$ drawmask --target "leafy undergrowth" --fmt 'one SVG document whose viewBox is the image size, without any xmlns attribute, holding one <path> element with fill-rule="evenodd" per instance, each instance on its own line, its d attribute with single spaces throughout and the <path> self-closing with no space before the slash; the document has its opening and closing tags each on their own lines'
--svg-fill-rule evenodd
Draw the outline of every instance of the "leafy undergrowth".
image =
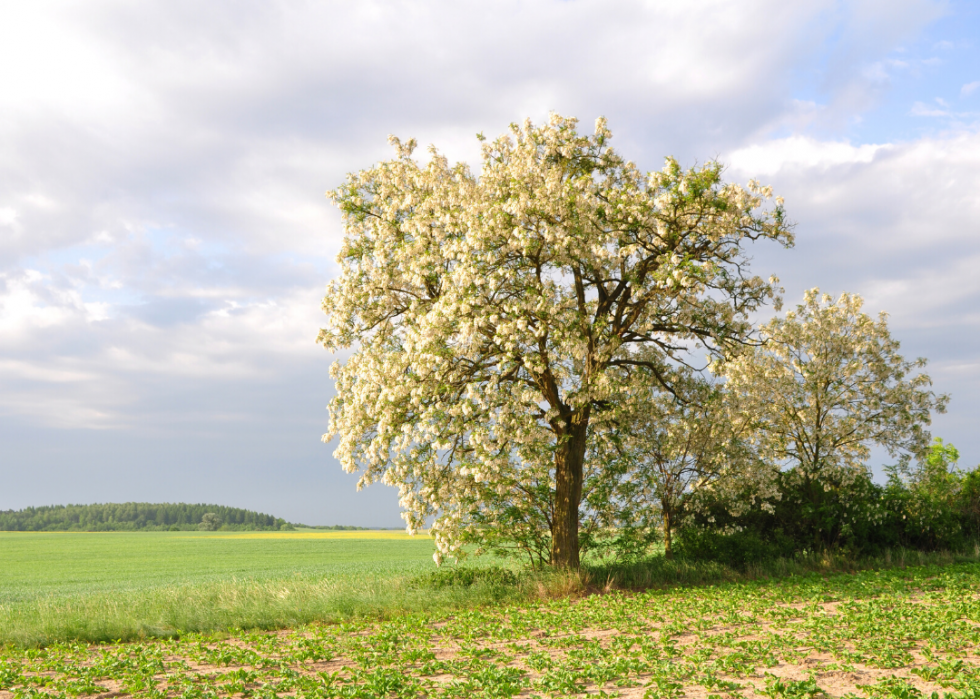
<svg viewBox="0 0 980 699">
<path fill-rule="evenodd" d="M 959 564 L 824 575 L 815 573 L 778 580 L 741 581 L 713 586 L 599 594 L 518 603 L 445 614 L 410 613 L 384 621 L 303 626 L 289 631 L 223 633 L 108 645 L 58 644 L 41 649 L 7 648 L 0 657 L 0 699 L 34 696 L 240 697 L 488 697 L 589 695 L 631 697 L 763 697 L 793 699 L 828 696 L 980 698 L 980 563 Z M 432 586 L 468 583 L 443 579 Z"/>
</svg>

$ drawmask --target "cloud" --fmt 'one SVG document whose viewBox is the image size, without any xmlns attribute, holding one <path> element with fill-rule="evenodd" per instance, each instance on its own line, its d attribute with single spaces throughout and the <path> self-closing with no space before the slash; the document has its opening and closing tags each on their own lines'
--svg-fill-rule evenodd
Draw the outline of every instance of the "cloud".
<svg viewBox="0 0 980 699">
<path fill-rule="evenodd" d="M 800 224 L 797 251 L 759 252 L 755 267 L 779 272 L 788 285 L 850 286 L 877 302 L 908 308 L 894 322 L 913 329 L 923 316 L 943 325 L 975 297 L 966 277 L 976 217 L 976 134 L 968 130 L 941 138 L 857 140 L 849 128 L 880 101 L 897 77 L 918 70 L 927 59 L 900 50 L 945 10 L 940 3 L 923 1 L 837 3 L 827 0 L 679 3 L 614 0 L 463 2 L 254 3 L 205 5 L 187 0 L 138 7 L 116 0 L 92 0 L 83 7 L 69 2 L 23 3 L 0 10 L 0 313 L 0 415 L 23 428 L 3 435 L 0 459 L 28 460 L 41 473 L 65 454 L 51 445 L 51 462 L 36 461 L 21 434 L 54 446 L 62 439 L 82 444 L 75 461 L 94 474 L 106 453 L 121 454 L 116 479 L 146 446 L 148 463 L 221 485 L 228 463 L 249 463 L 243 474 L 262 482 L 269 471 L 337 469 L 317 437 L 325 430 L 329 356 L 314 344 L 323 284 L 334 275 L 342 231 L 339 215 L 323 195 L 352 172 L 390 156 L 388 133 L 436 144 L 452 159 L 477 159 L 476 131 L 492 136 L 526 116 L 542 121 L 550 110 L 581 117 L 586 128 L 599 114 L 609 117 L 617 148 L 644 169 L 657 169 L 667 153 L 687 163 L 721 154 L 732 176 L 770 178 Z M 960 283 L 961 297 L 943 292 L 943 261 L 955 246 L 959 255 L 948 273 Z M 162 492 L 163 479 L 147 467 L 139 477 Z M 321 498 L 346 504 L 347 490 Z M 928 112 L 932 96 L 914 95 Z M 949 366 L 969 365 L 956 355 Z"/>
<path fill-rule="evenodd" d="M 965 97 L 971 95 L 980 85 L 980 81 L 974 81 L 969 83 L 965 84 L 961 87 L 960 92 L 961 97 Z"/>
<path fill-rule="evenodd" d="M 97 235 L 116 239 L 167 226 L 262 254 L 288 248 L 304 254 L 331 256 L 327 235 L 337 236 L 335 216 L 321 194 L 341 181 L 345 173 L 388 155 L 385 137 L 391 132 L 448 145 L 450 157 L 472 158 L 478 151 L 473 133 L 502 131 L 508 122 L 530 116 L 541 120 L 551 108 L 590 120 L 602 113 L 610 116 L 623 148 L 639 151 L 654 166 L 666 152 L 688 159 L 717 151 L 771 123 L 775 114 L 793 112 L 783 99 L 796 66 L 810 58 L 836 30 L 836 22 L 864 21 L 861 7 L 841 17 L 825 2 L 728 4 L 716 2 L 680 9 L 667 3 L 582 2 L 506 3 L 494 7 L 462 2 L 330 5 L 256 4 L 248 12 L 218 4 L 205 11 L 196 4 L 177 2 L 137 11 L 120 2 L 88 2 L 84 12 L 71 5 L 22 9 L 16 21 L 35 32 L 8 45 L 9 65 L 34 65 L 32 79 L 10 83 L 0 127 L 0 205 L 17 209 L 25 235 L 0 241 L 0 269 L 43 252 L 81 244 Z M 892 31 L 903 36 L 921 17 L 930 3 L 909 3 Z M 857 50 L 836 43 L 830 52 Z M 41 198 L 51 203 L 46 208 L 30 203 Z M 570 45 L 569 36 L 587 37 Z"/>
<path fill-rule="evenodd" d="M 916 101 L 909 112 L 914 116 L 935 117 L 943 117 L 950 116 L 950 112 L 946 109 L 937 109 L 922 102 Z"/>
<path fill-rule="evenodd" d="M 878 146 L 872 156 L 834 142 L 807 144 L 805 152 L 825 155 L 798 156 L 799 149 L 786 146 L 785 139 L 755 146 L 749 158 L 731 157 L 733 179 L 756 176 L 755 165 L 768 164 L 766 181 L 785 199 L 788 213 L 797 223 L 797 247 L 790 252 L 771 252 L 760 248 L 754 265 L 761 273 L 777 272 L 787 287 L 790 302 L 808 288 L 817 285 L 829 293 L 856 292 L 866 297 L 868 311 L 890 311 L 892 328 L 902 337 L 910 338 L 918 353 L 941 358 L 965 367 L 978 349 L 976 341 L 965 338 L 980 336 L 980 282 L 975 272 L 980 260 L 980 203 L 975 194 L 980 188 L 980 129 L 940 137 Z M 980 374 L 959 377 L 980 384 Z M 943 338 L 962 337 L 962 342 L 941 342 Z M 956 393 L 954 383 L 942 388 Z"/>
<path fill-rule="evenodd" d="M 836 166 L 871 162 L 879 151 L 890 148 L 889 144 L 866 144 L 854 146 L 846 142 L 827 142 L 804 136 L 793 136 L 737 149 L 723 160 L 735 170 L 755 173 L 759 175 L 770 175 L 786 168 L 818 169 L 823 170 Z"/>
<path fill-rule="evenodd" d="M 0 331 L 8 339 L 32 328 L 43 328 L 60 325 L 72 318 L 96 318 L 102 314 L 103 308 L 85 304 L 78 293 L 71 289 L 60 289 L 50 284 L 50 278 L 37 270 L 25 269 L 21 274 L 0 276 L 4 292 L 0 297 Z"/>
<path fill-rule="evenodd" d="M 0 362 L 0 416 L 30 418 L 35 424 L 65 429 L 86 428 L 125 430 L 140 433 L 206 428 L 210 420 L 237 422 L 244 426 L 270 420 L 261 404 L 237 404 L 235 391 L 288 381 L 298 373 L 325 376 L 331 357 L 314 344 L 318 323 L 313 292 L 302 303 L 286 307 L 275 303 L 213 311 L 197 322 L 155 328 L 139 319 L 126 318 L 95 323 L 71 322 L 36 329 L 18 343 L 4 342 L 3 354 L 10 358 Z M 320 393 L 317 409 L 303 417 L 302 422 L 325 422 L 326 393 Z"/>
<path fill-rule="evenodd" d="M 792 217 L 824 236 L 831 234 L 868 245 L 868 251 L 880 256 L 905 256 L 911 248 L 931 252 L 926 259 L 941 258 L 951 250 L 973 249 L 980 245 L 977 228 L 980 217 L 980 202 L 974 194 L 980 187 L 980 129 L 906 142 L 856 146 L 840 142 L 798 138 L 776 139 L 721 157 L 732 165 L 730 173 L 736 179 L 765 174 L 777 193 L 785 197 Z M 900 274 L 911 270 L 906 264 L 894 268 Z M 888 268 L 883 261 L 874 268 Z"/>
</svg>

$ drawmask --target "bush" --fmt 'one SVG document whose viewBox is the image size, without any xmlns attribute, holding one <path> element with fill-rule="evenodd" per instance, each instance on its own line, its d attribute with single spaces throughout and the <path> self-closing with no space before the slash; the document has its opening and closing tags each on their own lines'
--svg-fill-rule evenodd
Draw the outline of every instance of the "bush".
<svg viewBox="0 0 980 699">
<path fill-rule="evenodd" d="M 959 495 L 959 508 L 963 536 L 969 541 L 980 541 L 980 465 L 973 470 L 964 474 L 961 483 Z"/>
<path fill-rule="evenodd" d="M 729 533 L 705 528 L 687 527 L 679 530 L 675 545 L 675 556 L 680 560 L 717 562 L 736 570 L 744 571 L 749 564 L 778 557 L 782 554 L 778 549 L 774 549 L 756 530 L 742 530 Z"/>
<path fill-rule="evenodd" d="M 778 533 L 796 553 L 804 551 L 839 550 L 858 555 L 869 555 L 900 544 L 900 525 L 885 489 L 872 481 L 869 474 L 861 474 L 851 480 L 805 478 L 791 471 L 779 475 L 779 499 L 771 504 L 773 511 L 768 533 L 770 541 Z"/>
<path fill-rule="evenodd" d="M 885 487 L 874 483 L 866 473 L 845 482 L 802 477 L 791 470 L 777 476 L 777 496 L 754 504 L 746 511 L 733 514 L 728 502 L 713 499 L 710 494 L 692 499 L 688 513 L 677 533 L 677 555 L 689 560 L 715 561 L 741 570 L 751 562 L 818 551 L 837 551 L 856 556 L 872 556 L 897 547 L 926 551 L 959 550 L 980 538 L 980 469 L 964 474 L 950 470 L 950 464 L 934 464 L 913 478 L 903 480 L 894 473 Z M 740 495 L 740 502 L 751 501 L 750 493 Z"/>
<path fill-rule="evenodd" d="M 446 567 L 418 577 L 413 580 L 414 586 L 423 589 L 439 589 L 451 587 L 471 587 L 478 584 L 496 587 L 508 587 L 515 586 L 518 581 L 518 576 L 514 571 L 501 567 L 471 568 Z"/>
</svg>

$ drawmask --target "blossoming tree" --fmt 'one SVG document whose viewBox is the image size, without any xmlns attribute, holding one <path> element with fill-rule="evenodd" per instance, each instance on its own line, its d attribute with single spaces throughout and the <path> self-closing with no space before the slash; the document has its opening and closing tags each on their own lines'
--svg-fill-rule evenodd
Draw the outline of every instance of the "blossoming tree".
<svg viewBox="0 0 980 699">
<path fill-rule="evenodd" d="M 685 171 L 669 157 L 663 170 L 645 175 L 610 148 L 606 121 L 599 118 L 593 135 L 579 135 L 576 120 L 553 115 L 547 125 L 512 125 L 509 133 L 483 144 L 479 177 L 464 164 L 452 165 L 433 148 L 428 163 L 413 159 L 414 143 L 391 138 L 397 157 L 352 175 L 331 196 L 343 213 L 347 233 L 339 257 L 341 275 L 329 284 L 322 306 L 328 321 L 317 340 L 329 350 L 354 349 L 348 360 L 331 367 L 338 394 L 330 403 L 330 426 L 324 440 L 340 437 L 335 454 L 347 471 L 361 472 L 360 487 L 378 480 L 397 487 L 409 531 L 418 530 L 432 517 L 437 559 L 460 554 L 461 542 L 506 534 L 501 528 L 520 521 L 544 521 L 551 565 L 578 568 L 580 509 L 584 476 L 602 465 L 587 463 L 588 444 L 615 429 L 623 398 L 653 382 L 669 385 L 662 367 L 699 345 L 715 352 L 746 341 L 752 329 L 746 316 L 775 295 L 774 283 L 748 274 L 744 242 L 764 238 L 792 244 L 780 201 L 766 208 L 772 190 L 751 182 L 748 188 L 723 183 L 717 163 Z"/>
<path fill-rule="evenodd" d="M 899 354 L 899 344 L 888 332 L 885 312 L 876 320 L 861 311 L 863 302 L 859 296 L 844 293 L 836 301 L 814 288 L 805 293 L 804 302 L 781 318 L 776 317 L 762 328 L 763 343 L 722 364 L 719 371 L 727 377 L 726 388 L 735 395 L 743 410 L 757 418 L 762 450 L 770 461 L 791 468 L 790 475 L 801 480 L 804 487 L 824 488 L 829 484 L 845 485 L 863 472 L 872 445 L 882 446 L 903 464 L 912 456 L 923 457 L 929 446 L 930 411 L 944 412 L 949 396 L 933 394 L 929 376 L 917 371 L 926 365 L 926 359 L 906 360 Z"/>
</svg>

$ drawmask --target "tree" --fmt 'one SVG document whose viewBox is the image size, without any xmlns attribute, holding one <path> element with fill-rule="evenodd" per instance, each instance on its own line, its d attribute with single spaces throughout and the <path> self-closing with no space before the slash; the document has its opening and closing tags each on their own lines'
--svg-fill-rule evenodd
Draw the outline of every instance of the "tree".
<svg viewBox="0 0 980 699">
<path fill-rule="evenodd" d="M 845 488 L 855 477 L 865 474 L 870 445 L 882 446 L 903 465 L 913 456 L 924 457 L 929 444 L 930 412 L 944 412 L 949 397 L 932 393 L 929 375 L 915 372 L 925 366 L 927 360 L 906 361 L 899 353 L 899 343 L 890 337 L 884 312 L 876 321 L 861 311 L 863 303 L 861 297 L 844 293 L 835 301 L 815 288 L 805 292 L 804 302 L 782 319 L 777 317 L 761 328 L 765 344 L 747 350 L 719 367 L 727 379 L 726 386 L 738 399 L 742 410 L 756 417 L 763 440 L 763 450 L 773 462 L 792 468 L 787 477 L 801 480 L 800 487 L 816 501 L 827 488 Z"/>
<path fill-rule="evenodd" d="M 199 527 L 201 530 L 208 531 L 216 531 L 222 524 L 220 516 L 212 512 L 208 512 L 203 515 Z"/>
<path fill-rule="evenodd" d="M 772 192 L 752 181 L 747 189 L 721 181 L 721 166 L 714 162 L 685 171 L 669 157 L 663 170 L 645 175 L 608 147 L 611 134 L 601 118 L 592 136 L 578 135 L 575 120 L 553 115 L 547 126 L 511 125 L 510 133 L 482 145 L 482 172 L 475 177 L 465 163 L 453 166 L 433 148 L 425 165 L 411 158 L 416 142 L 391 138 L 398 157 L 349 176 L 345 184 L 330 194 L 343 213 L 347 233 L 338 258 L 342 273 L 328 287 L 322 306 L 329 320 L 317 340 L 331 351 L 356 347 L 349 359 L 332 367 L 338 393 L 330 404 L 330 425 L 324 441 L 340 436 L 335 454 L 348 472 L 362 471 L 359 487 L 379 480 L 398 487 L 409 532 L 423 527 L 432 516 L 437 556 L 458 555 L 463 537 L 500 536 L 508 522 L 541 523 L 551 565 L 578 568 L 583 484 L 591 466 L 585 462 L 589 443 L 610 433 L 620 417 L 620 399 L 654 381 L 669 389 L 663 368 L 699 345 L 718 352 L 747 341 L 752 331 L 747 316 L 775 295 L 775 281 L 748 275 L 743 243 L 762 238 L 792 244 L 780 201 L 768 211 L 762 205 Z"/>
<path fill-rule="evenodd" d="M 980 547 L 980 465 L 963 474 L 960 491 L 960 506 L 963 524 L 963 534 L 971 538 L 977 547 Z"/>
<path fill-rule="evenodd" d="M 732 409 L 730 397 L 721 384 L 707 380 L 699 374 L 680 368 L 672 371 L 672 393 L 661 389 L 633 404 L 634 411 L 625 428 L 629 441 L 625 454 L 630 463 L 625 480 L 627 493 L 637 493 L 639 501 L 634 505 L 659 511 L 666 558 L 673 558 L 672 539 L 690 495 L 697 493 L 710 493 L 713 497 L 735 494 L 742 500 L 748 492 L 760 499 L 764 494 L 759 485 L 770 481 L 764 476 L 768 466 L 758 458 L 753 447 L 755 423 L 751 417 Z"/>
<path fill-rule="evenodd" d="M 901 494 L 903 518 L 914 546 L 928 549 L 955 548 L 961 545 L 964 533 L 964 524 L 968 528 L 967 504 L 968 496 L 962 492 L 967 476 L 957 468 L 959 453 L 955 446 L 936 436 L 913 469 L 904 464 L 890 467 L 890 484 L 894 493 Z"/>
</svg>

